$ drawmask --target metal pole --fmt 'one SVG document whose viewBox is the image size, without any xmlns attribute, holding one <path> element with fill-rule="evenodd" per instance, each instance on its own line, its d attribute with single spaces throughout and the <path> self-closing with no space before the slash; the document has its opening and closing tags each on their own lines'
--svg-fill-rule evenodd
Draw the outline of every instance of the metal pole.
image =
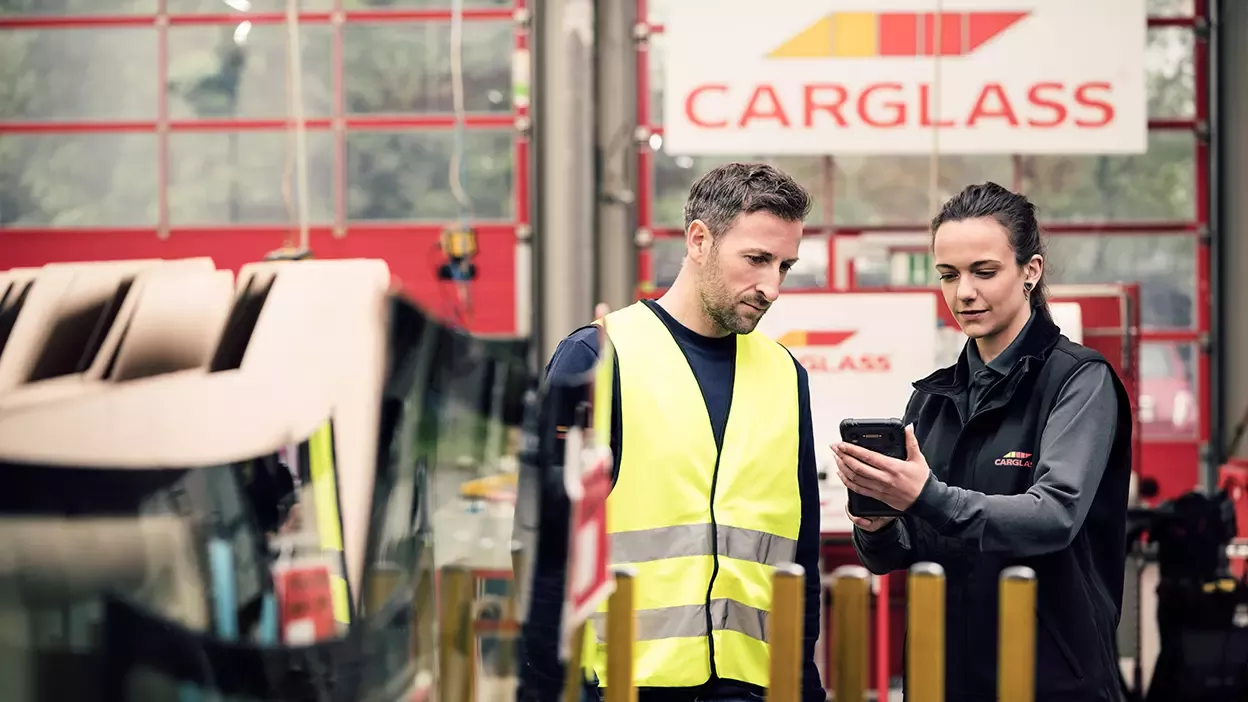
<svg viewBox="0 0 1248 702">
<path fill-rule="evenodd" d="M 1235 420 L 1227 421 L 1234 410 L 1226 405 L 1226 385 L 1228 357 L 1225 340 L 1227 317 L 1225 310 L 1226 274 L 1229 269 L 1224 253 L 1228 230 L 1226 223 L 1227 199 L 1221 193 L 1227 153 L 1222 138 L 1224 130 L 1232 127 L 1227 123 L 1221 104 L 1222 97 L 1229 88 L 1225 59 L 1226 48 L 1221 36 L 1221 1 L 1213 0 L 1202 7 L 1208 14 L 1207 46 L 1204 75 L 1196 75 L 1195 79 L 1206 83 L 1207 89 L 1205 93 L 1209 140 L 1207 149 L 1208 175 L 1205 195 L 1208 201 L 1209 231 L 1209 326 L 1210 342 L 1207 409 L 1210 413 L 1210 484 L 1217 485 L 1217 470 L 1230 456 L 1230 424 Z"/>
<path fill-rule="evenodd" d="M 606 632 L 606 689 L 605 702 L 637 702 L 637 696 L 634 681 L 634 643 L 636 639 L 635 600 L 635 570 L 630 567 L 618 567 L 614 569 L 615 589 L 608 601 Z"/>
<path fill-rule="evenodd" d="M 767 699 L 771 702 L 798 702 L 801 698 L 804 617 L 805 571 L 801 566 L 794 564 L 782 564 L 774 572 L 769 642 L 770 656 L 770 679 Z"/>
<path fill-rule="evenodd" d="M 299 29 L 298 9 L 299 3 L 294 0 L 286 0 L 287 57 L 289 68 L 291 102 L 289 115 L 292 121 L 295 146 L 296 216 L 299 234 L 298 248 L 306 251 L 309 247 L 309 206 L 306 125 L 303 96 L 302 71 L 302 56 Z"/>
<path fill-rule="evenodd" d="M 1241 414 L 1248 408 L 1248 364 L 1233 360 L 1248 357 L 1248 316 L 1236 311 L 1248 307 L 1248 277 L 1232 274 L 1248 267 L 1248 199 L 1237 195 L 1248 191 L 1248 81 L 1243 80 L 1244 66 L 1248 66 L 1248 3 L 1228 0 L 1218 5 L 1218 48 L 1215 72 L 1219 75 L 1216 116 L 1224 129 L 1217 132 L 1217 158 L 1221 167 L 1217 181 L 1212 185 L 1222 196 L 1213 234 L 1218 242 L 1216 262 L 1220 262 L 1225 275 L 1218 282 L 1219 304 L 1222 324 L 1217 328 L 1218 334 L 1213 337 L 1224 357 L 1216 384 L 1220 391 L 1220 403 L 1225 410 L 1222 417 L 1223 436 L 1229 439 Z M 1248 458 L 1248 441 L 1243 441 L 1227 458 Z"/>
<path fill-rule="evenodd" d="M 914 565 L 909 572 L 907 595 L 908 602 L 907 621 L 907 684 L 906 697 L 913 702 L 944 702 L 946 661 L 945 657 L 946 599 L 945 572 L 938 563 L 923 562 Z"/>
<path fill-rule="evenodd" d="M 547 0 L 535 4 L 535 50 L 537 71 L 534 83 L 534 189 L 536 196 L 534 239 L 537 274 L 533 283 L 539 297 L 533 329 L 536 336 L 537 368 L 543 367 L 559 342 L 569 333 L 592 320 L 594 263 L 593 259 L 594 219 L 596 192 L 594 166 L 595 139 L 593 103 L 595 92 L 593 61 L 595 37 L 595 12 L 592 0 Z"/>
<path fill-rule="evenodd" d="M 832 572 L 833 586 L 834 628 L 837 673 L 835 684 L 837 702 L 865 702 L 868 673 L 868 618 L 870 587 L 870 573 L 862 566 L 846 565 L 837 568 Z"/>
<path fill-rule="evenodd" d="M 1014 566 L 1001 571 L 999 588 L 998 689 L 998 699 L 1002 702 L 1034 702 L 1035 691 L 1036 635 L 1036 574 L 1032 569 L 1024 566 Z"/>
<path fill-rule="evenodd" d="M 596 57 L 597 192 L 595 225 L 596 257 L 595 301 L 605 302 L 614 310 L 632 303 L 636 281 L 637 252 L 635 243 L 636 219 L 636 146 L 634 140 L 637 124 L 636 104 L 638 99 L 635 27 L 637 20 L 637 3 L 631 0 L 623 2 L 598 2 Z"/>
</svg>

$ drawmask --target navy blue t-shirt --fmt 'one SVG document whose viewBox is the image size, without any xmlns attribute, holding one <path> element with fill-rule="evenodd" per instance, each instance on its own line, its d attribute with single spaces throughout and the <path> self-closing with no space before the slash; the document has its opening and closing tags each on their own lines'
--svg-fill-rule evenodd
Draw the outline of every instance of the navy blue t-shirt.
<svg viewBox="0 0 1248 702">
<path fill-rule="evenodd" d="M 566 544 L 541 544 L 535 563 L 529 616 L 522 632 L 523 659 L 520 688 L 520 700 L 559 700 L 564 670 L 556 654 L 565 580 Z M 803 699 L 812 702 L 826 699 L 814 661 L 815 643 L 819 635 L 821 590 L 819 577 L 820 517 L 819 495 L 807 371 L 796 361 L 799 408 L 799 487 L 802 513 L 795 559 L 806 571 L 805 653 Z M 643 301 L 664 322 L 686 356 L 704 397 L 717 447 L 722 447 L 732 396 L 736 345 L 735 335 L 716 338 L 702 336 L 686 328 L 653 301 Z M 593 369 L 598 359 L 599 330 L 589 325 L 576 331 L 560 343 L 545 370 L 551 386 L 558 387 L 561 381 L 575 384 Z M 690 702 L 697 699 L 763 696 L 763 690 L 745 683 L 712 677 L 703 687 L 684 689 L 639 689 L 639 702 Z M 541 435 L 550 437 L 573 422 L 577 402 L 555 390 L 547 394 L 547 405 L 542 408 Z M 618 363 L 614 369 L 612 448 L 615 457 L 614 476 L 618 476 L 622 433 Z M 561 505 L 542 504 L 543 534 L 568 521 L 566 498 Z"/>
</svg>

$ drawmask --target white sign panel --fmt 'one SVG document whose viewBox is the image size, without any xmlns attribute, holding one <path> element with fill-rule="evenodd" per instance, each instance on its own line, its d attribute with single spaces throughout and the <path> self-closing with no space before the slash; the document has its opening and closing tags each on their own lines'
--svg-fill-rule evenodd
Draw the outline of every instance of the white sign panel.
<svg viewBox="0 0 1248 702">
<path fill-rule="evenodd" d="M 1061 302 L 1059 303 L 1050 303 L 1049 307 L 1052 319 L 1062 333 L 1075 343 L 1082 344 L 1082 306 L 1077 302 Z"/>
<path fill-rule="evenodd" d="M 829 446 L 839 439 L 839 422 L 845 418 L 901 418 L 912 391 L 911 383 L 930 374 L 935 367 L 937 327 L 936 301 L 930 292 L 912 293 L 829 293 L 781 295 L 762 319 L 758 330 L 783 343 L 808 371 L 815 439 L 820 470 L 830 475 L 822 488 L 824 505 L 822 524 L 823 532 L 849 531 L 850 524 L 844 514 L 845 489 L 835 476 L 835 466 Z"/>
<path fill-rule="evenodd" d="M 832 0 L 682 0 L 668 4 L 665 34 L 664 150 L 677 155 L 796 154 L 997 154 L 1143 153 L 1147 147 L 1147 99 L 1145 78 L 1146 0 Z"/>
</svg>

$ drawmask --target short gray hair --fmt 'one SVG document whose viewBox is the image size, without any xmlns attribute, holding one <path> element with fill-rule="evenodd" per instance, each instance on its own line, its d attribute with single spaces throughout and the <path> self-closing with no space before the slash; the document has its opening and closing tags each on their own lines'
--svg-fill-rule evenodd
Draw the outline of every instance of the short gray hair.
<svg viewBox="0 0 1248 702">
<path fill-rule="evenodd" d="M 788 222 L 804 221 L 813 206 L 810 194 L 791 177 L 773 166 L 762 163 L 733 163 L 718 166 L 700 177 L 692 186 L 684 209 L 685 231 L 696 220 L 704 221 L 713 237 L 718 237 L 731 227 L 739 215 L 766 211 Z"/>
</svg>

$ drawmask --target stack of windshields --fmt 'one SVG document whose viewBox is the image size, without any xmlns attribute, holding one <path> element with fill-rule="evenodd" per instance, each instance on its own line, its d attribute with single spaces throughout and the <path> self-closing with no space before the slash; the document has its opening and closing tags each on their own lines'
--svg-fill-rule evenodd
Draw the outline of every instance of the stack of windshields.
<svg viewBox="0 0 1248 702">
<path fill-rule="evenodd" d="M 574 507 L 569 495 L 586 496 L 585 470 L 590 467 L 586 456 L 600 447 L 612 447 L 612 436 L 619 432 L 619 397 L 615 392 L 618 376 L 611 339 L 599 328 L 596 363 L 580 373 L 563 372 L 543 378 L 531 396 L 525 424 L 526 440 L 521 462 L 513 537 L 522 556 L 517 559 L 517 619 L 526 620 L 532 606 L 549 607 L 549 601 L 533 604 L 529 596 L 534 572 L 593 574 L 595 557 L 591 550 L 570 548 L 576 539 Z M 598 603 L 591 599 L 574 608 L 565 591 L 560 639 L 547 642 L 564 657 L 576 643 L 577 624 L 587 621 Z M 564 587 L 572 586 L 574 578 L 568 577 Z"/>
<path fill-rule="evenodd" d="M 435 568 L 450 563 L 468 568 L 474 589 L 504 563 L 511 536 L 476 515 L 512 509 L 508 489 L 526 380 L 523 348 L 511 342 L 486 342 L 447 329 L 389 290 L 389 271 L 378 261 L 263 262 L 242 268 L 237 277 L 204 259 L 59 265 L 0 273 L 0 476 L 6 483 L 0 494 L 0 699 L 8 701 L 365 700 L 443 699 L 435 686 L 434 635 L 440 603 L 432 598 Z M 473 535 L 442 540 L 443 523 Z"/>
<path fill-rule="evenodd" d="M 512 700 L 514 693 L 515 638 L 518 631 L 512 573 L 512 522 L 516 507 L 516 481 L 522 441 L 521 428 L 533 380 L 527 366 L 528 344 L 521 340 L 475 338 L 433 322 L 405 299 L 391 299 L 391 365 L 384 392 L 380 435 L 392 439 L 380 447 L 365 580 L 366 600 L 384 618 L 390 610 L 415 601 L 412 652 L 418 668 L 418 686 L 427 700 Z"/>
</svg>

